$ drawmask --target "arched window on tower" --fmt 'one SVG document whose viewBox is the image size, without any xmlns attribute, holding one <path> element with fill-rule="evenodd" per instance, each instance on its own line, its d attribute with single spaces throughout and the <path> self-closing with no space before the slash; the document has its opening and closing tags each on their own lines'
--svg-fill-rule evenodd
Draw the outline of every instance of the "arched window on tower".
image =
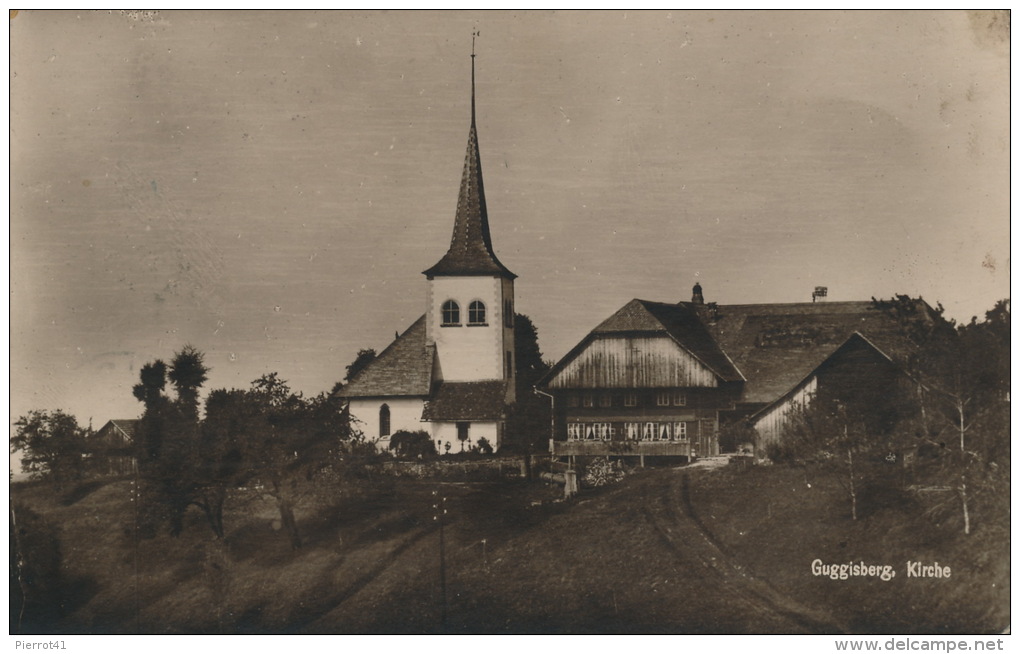
<svg viewBox="0 0 1020 654">
<path fill-rule="evenodd" d="M 380 437 L 385 437 L 389 436 L 391 431 L 390 420 L 390 409 L 386 403 L 380 406 L 379 415 L 379 425 Z"/>
<path fill-rule="evenodd" d="M 486 322 L 486 309 L 483 302 L 476 300 L 470 303 L 469 308 L 468 325 L 484 325 Z"/>
<path fill-rule="evenodd" d="M 442 304 L 442 325 L 460 325 L 460 309 L 458 303 L 453 300 L 448 300 Z"/>
</svg>

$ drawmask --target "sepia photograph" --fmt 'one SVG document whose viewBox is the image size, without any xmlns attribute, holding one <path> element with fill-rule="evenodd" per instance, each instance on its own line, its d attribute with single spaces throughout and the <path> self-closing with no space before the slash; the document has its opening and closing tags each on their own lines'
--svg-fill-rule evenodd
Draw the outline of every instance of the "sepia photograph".
<svg viewBox="0 0 1020 654">
<path fill-rule="evenodd" d="M 830 649 L 1001 649 L 1010 628 L 1010 10 L 513 11 L 9 10 L 10 642 L 15 649 L 64 648 L 62 636 L 245 635 L 664 635 L 670 649 L 688 646 L 681 637 L 769 635 Z"/>
</svg>

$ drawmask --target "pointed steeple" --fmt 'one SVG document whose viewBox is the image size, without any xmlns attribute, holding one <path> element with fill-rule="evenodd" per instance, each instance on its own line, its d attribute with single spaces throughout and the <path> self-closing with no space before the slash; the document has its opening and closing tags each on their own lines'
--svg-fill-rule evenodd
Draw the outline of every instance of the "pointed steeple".
<svg viewBox="0 0 1020 654">
<path fill-rule="evenodd" d="M 423 273 L 430 279 L 437 276 L 497 276 L 513 279 L 517 276 L 507 269 L 497 258 L 492 248 L 485 199 L 475 116 L 475 90 L 474 45 L 472 51 L 471 110 L 471 121 L 466 155 L 458 199 L 453 233 L 449 250 L 438 263 Z"/>
</svg>

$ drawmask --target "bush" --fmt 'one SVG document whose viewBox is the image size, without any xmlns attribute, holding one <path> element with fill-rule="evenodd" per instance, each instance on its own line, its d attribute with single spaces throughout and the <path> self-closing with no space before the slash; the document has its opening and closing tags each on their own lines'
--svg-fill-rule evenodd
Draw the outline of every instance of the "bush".
<svg viewBox="0 0 1020 654">
<path fill-rule="evenodd" d="M 582 485 L 593 488 L 602 486 L 621 480 L 624 475 L 623 471 L 606 457 L 596 457 L 586 464 L 581 480 Z"/>
<path fill-rule="evenodd" d="M 398 458 L 405 458 L 416 459 L 436 456 L 435 444 L 428 433 L 422 430 L 411 432 L 401 430 L 394 433 L 391 437 L 389 447 Z"/>
<path fill-rule="evenodd" d="M 486 437 L 482 437 L 477 441 L 476 446 L 477 450 L 482 454 L 493 454 L 493 448 L 491 444 Z"/>
<path fill-rule="evenodd" d="M 779 464 L 793 463 L 798 461 L 798 455 L 797 448 L 792 445 L 781 443 L 771 443 L 766 446 L 765 451 L 766 456 L 771 462 Z"/>
</svg>

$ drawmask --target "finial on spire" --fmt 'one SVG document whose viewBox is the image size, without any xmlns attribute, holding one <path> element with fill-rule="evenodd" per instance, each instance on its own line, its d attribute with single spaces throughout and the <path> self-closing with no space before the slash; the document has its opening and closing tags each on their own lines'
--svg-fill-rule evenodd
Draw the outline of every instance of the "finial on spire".
<svg viewBox="0 0 1020 654">
<path fill-rule="evenodd" d="M 471 123 L 473 127 L 475 124 L 475 56 L 475 43 L 476 37 L 480 36 L 480 30 L 473 30 L 472 35 L 471 69 Z"/>
</svg>

